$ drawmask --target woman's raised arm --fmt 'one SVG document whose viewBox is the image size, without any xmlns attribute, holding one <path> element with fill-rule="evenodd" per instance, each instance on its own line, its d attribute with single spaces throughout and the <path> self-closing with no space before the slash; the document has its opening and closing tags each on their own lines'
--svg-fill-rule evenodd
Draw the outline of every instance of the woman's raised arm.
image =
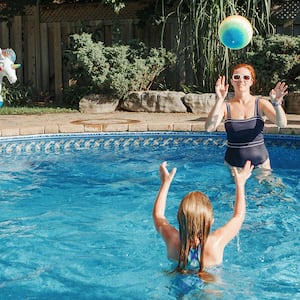
<svg viewBox="0 0 300 300">
<path fill-rule="evenodd" d="M 209 132 L 215 131 L 217 127 L 221 122 L 224 116 L 224 108 L 225 106 L 224 101 L 228 93 L 229 84 L 226 84 L 225 81 L 226 80 L 225 76 L 220 76 L 216 82 L 215 88 L 216 94 L 216 101 L 209 114 L 208 115 L 205 125 L 205 130 Z"/>
</svg>

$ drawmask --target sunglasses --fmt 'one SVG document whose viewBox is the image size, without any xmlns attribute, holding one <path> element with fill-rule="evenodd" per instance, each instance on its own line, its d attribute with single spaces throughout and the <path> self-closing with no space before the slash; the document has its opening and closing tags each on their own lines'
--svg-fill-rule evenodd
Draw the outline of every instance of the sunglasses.
<svg viewBox="0 0 300 300">
<path fill-rule="evenodd" d="M 233 74 L 232 76 L 232 80 L 234 81 L 238 81 L 242 78 L 246 81 L 250 80 L 251 79 L 251 75 L 245 75 L 237 74 Z"/>
</svg>

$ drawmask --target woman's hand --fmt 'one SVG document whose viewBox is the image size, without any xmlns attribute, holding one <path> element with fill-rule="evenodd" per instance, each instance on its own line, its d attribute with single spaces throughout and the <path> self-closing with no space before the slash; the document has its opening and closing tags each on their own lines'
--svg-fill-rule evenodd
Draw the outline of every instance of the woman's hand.
<svg viewBox="0 0 300 300">
<path fill-rule="evenodd" d="M 215 91 L 218 99 L 226 100 L 225 99 L 228 93 L 229 85 L 230 84 L 225 84 L 226 78 L 225 76 L 219 76 L 218 80 L 216 82 L 215 87 Z"/>
<path fill-rule="evenodd" d="M 159 170 L 160 172 L 161 183 L 171 183 L 174 177 L 177 170 L 177 168 L 173 168 L 170 174 L 167 168 L 167 163 L 165 160 L 160 166 Z"/>
<path fill-rule="evenodd" d="M 270 95 L 272 103 L 279 103 L 281 104 L 283 100 L 283 97 L 288 94 L 288 85 L 284 82 L 278 82 L 274 88 L 274 89 L 271 90 L 269 95 Z"/>
</svg>

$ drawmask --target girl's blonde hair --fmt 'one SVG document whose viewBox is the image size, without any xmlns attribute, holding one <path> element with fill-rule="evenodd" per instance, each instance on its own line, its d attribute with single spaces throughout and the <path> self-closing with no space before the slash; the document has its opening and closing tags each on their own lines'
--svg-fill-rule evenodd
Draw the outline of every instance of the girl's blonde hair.
<svg viewBox="0 0 300 300">
<path fill-rule="evenodd" d="M 177 271 L 181 272 L 185 272 L 188 261 L 188 255 L 190 250 L 192 246 L 195 246 L 195 241 L 198 239 L 200 242 L 201 251 L 201 255 L 199 259 L 199 272 L 203 272 L 204 266 L 203 259 L 205 243 L 209 234 L 211 226 L 213 222 L 213 211 L 212 206 L 208 197 L 204 194 L 198 191 L 194 191 L 189 193 L 185 196 L 181 202 L 178 210 L 177 217 L 179 225 L 180 243 L 180 251 L 178 264 Z"/>
</svg>

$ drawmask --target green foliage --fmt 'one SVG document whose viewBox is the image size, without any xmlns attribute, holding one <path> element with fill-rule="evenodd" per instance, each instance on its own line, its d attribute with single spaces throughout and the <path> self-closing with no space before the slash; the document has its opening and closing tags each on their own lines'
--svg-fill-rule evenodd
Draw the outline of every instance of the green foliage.
<svg viewBox="0 0 300 300">
<path fill-rule="evenodd" d="M 9 19 L 10 18 L 17 15 L 22 15 L 24 11 L 25 5 L 32 5 L 36 4 L 36 1 L 34 0 L 30 0 L 26 1 L 26 0 L 21 1 L 9 0 L 3 0 L 5 1 L 1 1 L 1 3 L 6 4 L 2 6 L 0 10 L 0 20 L 3 21 L 8 21 Z"/>
<path fill-rule="evenodd" d="M 254 36 L 252 45 L 245 54 L 241 61 L 249 63 L 255 68 L 257 75 L 257 82 L 255 86 L 255 93 L 267 94 L 274 85 L 279 81 L 285 81 L 288 85 L 290 91 L 295 90 L 300 90 L 300 37 L 295 37 L 276 34 L 265 37 L 259 36 Z"/>
<path fill-rule="evenodd" d="M 136 90 L 148 90 L 161 72 L 170 65 L 174 63 L 176 59 L 175 55 L 162 48 L 158 49 L 153 48 L 151 49 L 146 48 L 144 44 L 135 41 L 128 45 L 114 45 L 110 47 L 106 47 L 102 42 L 94 42 L 90 34 L 84 33 L 80 35 L 76 34 L 71 36 L 72 43 L 71 49 L 67 51 L 66 55 L 69 61 L 71 78 L 76 82 L 78 86 L 86 86 L 90 92 L 105 94 L 111 95 L 120 99 L 126 96 L 129 91 Z M 78 97 L 83 96 L 78 94 Z"/>
<path fill-rule="evenodd" d="M 238 14 L 247 18 L 253 26 L 255 33 L 259 33 L 264 36 L 268 34 L 274 33 L 274 28 L 270 22 L 271 10 L 271 0 L 250 0 L 244 1 L 240 0 L 236 1 L 228 0 L 219 1 L 195 0 L 182 0 L 178 1 L 162 0 L 156 0 L 155 10 L 152 14 L 148 12 L 149 21 L 153 24 L 157 24 L 161 29 L 161 48 L 165 40 L 165 31 L 170 18 L 172 18 L 172 25 L 175 29 L 176 34 L 175 38 L 176 44 L 174 51 L 177 55 L 178 59 L 177 64 L 177 72 L 179 79 L 178 86 L 183 84 L 191 86 L 197 85 L 199 90 L 208 92 L 214 90 L 215 81 L 219 74 L 224 74 L 228 75 L 228 70 L 233 60 L 239 58 L 242 53 L 246 51 L 246 48 L 238 51 L 231 50 L 222 45 L 218 36 L 218 29 L 221 22 L 228 16 Z M 190 72 L 180 72 L 183 62 Z M 143 23 L 147 24 L 145 18 Z"/>
<path fill-rule="evenodd" d="M 5 106 L 0 109 L 0 115 L 28 115 L 39 114 L 43 114 L 48 113 L 46 114 L 55 113 L 71 113 L 78 112 L 78 110 L 74 110 L 65 108 L 53 107 L 9 107 Z"/>
<path fill-rule="evenodd" d="M 125 7 L 125 3 L 124 2 L 126 1 L 114 0 L 103 0 L 104 4 L 111 5 L 114 10 L 114 12 L 118 14 L 119 13 L 121 9 Z"/>
<path fill-rule="evenodd" d="M 9 84 L 5 77 L 4 77 L 1 94 L 3 98 L 4 104 L 6 106 L 10 107 L 15 106 L 13 107 L 20 106 L 28 106 L 32 105 L 32 101 L 37 98 L 37 93 L 35 89 L 34 89 L 30 83 L 26 87 L 17 82 L 13 84 Z"/>
<path fill-rule="evenodd" d="M 4 20 L 8 20 L 10 18 L 14 16 L 21 15 L 23 14 L 26 6 L 49 5 L 56 5 L 68 3 L 72 4 L 85 3 L 95 3 L 99 2 L 111 6 L 115 13 L 118 14 L 125 6 L 125 1 L 119 0 L 62 0 L 64 1 L 49 0 L 2 0 L 0 4 L 4 4 L 0 10 L 0 19 Z"/>
<path fill-rule="evenodd" d="M 79 102 L 82 97 L 91 93 L 91 89 L 87 86 L 84 85 L 82 86 L 75 84 L 76 85 L 72 85 L 64 90 L 63 95 L 63 102 L 66 107 L 70 107 L 76 109 L 78 109 Z"/>
</svg>

